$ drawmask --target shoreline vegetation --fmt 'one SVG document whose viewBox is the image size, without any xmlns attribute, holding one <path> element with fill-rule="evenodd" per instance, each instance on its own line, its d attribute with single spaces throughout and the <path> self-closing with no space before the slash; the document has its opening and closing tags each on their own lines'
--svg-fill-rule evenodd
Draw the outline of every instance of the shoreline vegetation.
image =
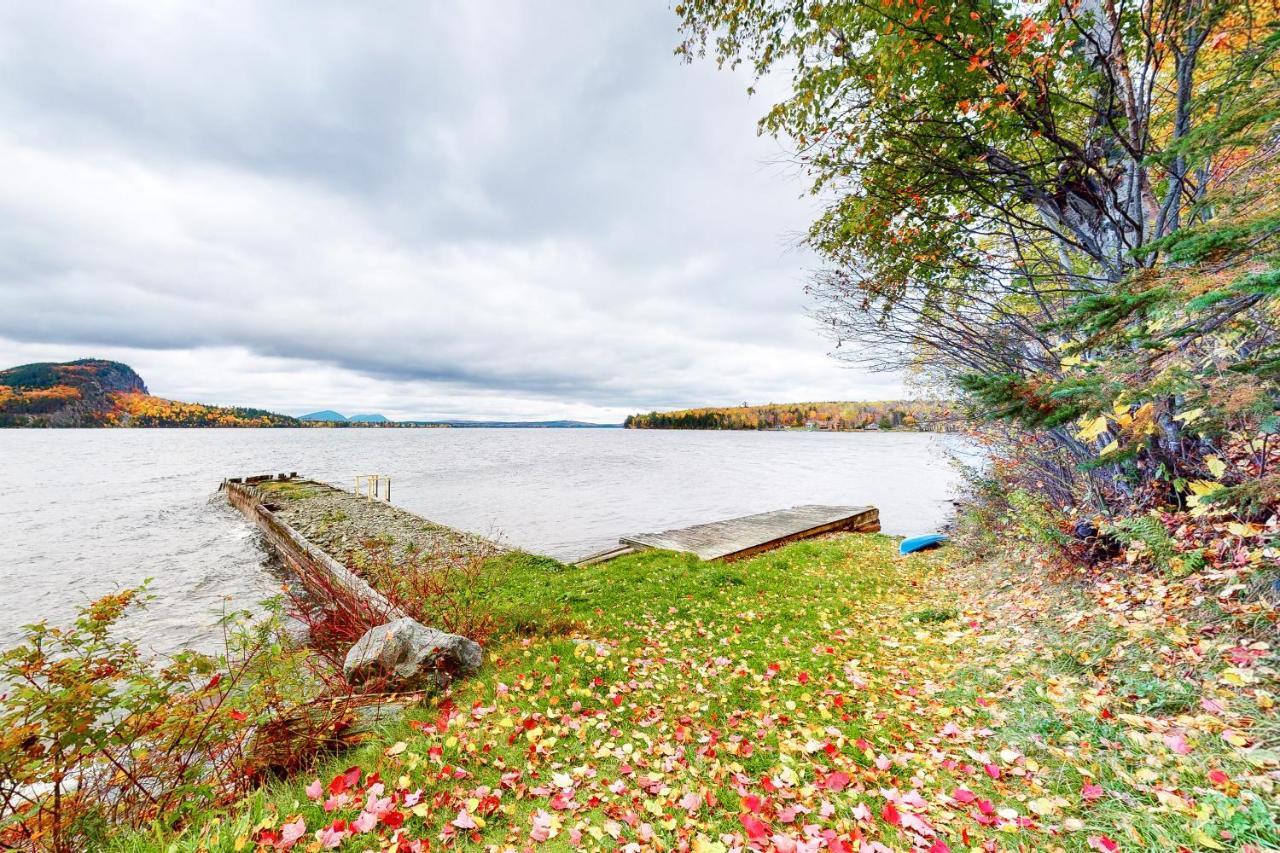
<svg viewBox="0 0 1280 853">
<path fill-rule="evenodd" d="M 961 415 L 947 404 L 918 401 L 887 401 L 867 402 L 830 401 L 821 402 L 702 408 L 632 415 L 625 420 L 623 426 L 630 429 L 757 430 L 803 429 L 829 431 L 895 430 L 940 432 L 959 431 L 964 424 Z"/>
<path fill-rule="evenodd" d="M 34 363 L 0 371 L 0 427 L 55 428 L 201 428 L 571 428 L 698 429 L 770 430 L 803 429 L 834 431 L 878 430 L 957 431 L 963 427 L 961 416 L 946 404 L 919 401 L 821 402 L 692 409 L 629 415 L 622 424 L 602 424 L 568 420 L 532 421 L 421 420 L 395 421 L 380 415 L 359 415 L 348 418 L 330 409 L 296 417 L 253 408 L 219 406 L 175 401 L 150 395 L 142 378 L 126 364 L 96 359 L 84 359 L 63 363 Z"/>
</svg>

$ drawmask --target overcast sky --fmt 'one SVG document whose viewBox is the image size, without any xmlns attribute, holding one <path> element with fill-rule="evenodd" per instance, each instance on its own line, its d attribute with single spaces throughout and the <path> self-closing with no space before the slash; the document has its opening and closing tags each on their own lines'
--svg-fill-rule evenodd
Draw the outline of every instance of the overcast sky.
<svg viewBox="0 0 1280 853">
<path fill-rule="evenodd" d="M 324 407 L 402 417 L 574 418 L 607 421 L 650 408 L 816 399 L 880 399 L 901 393 L 895 381 L 838 367 L 805 311 L 804 278 L 816 261 L 795 244 L 815 211 L 778 143 L 754 132 L 768 100 L 747 97 L 745 76 L 675 59 L 675 16 L 664 2 L 261 2 L 0 2 L 0 365 L 99 356 L 131 363 L 161 397 L 255 406 L 296 414 Z"/>
</svg>

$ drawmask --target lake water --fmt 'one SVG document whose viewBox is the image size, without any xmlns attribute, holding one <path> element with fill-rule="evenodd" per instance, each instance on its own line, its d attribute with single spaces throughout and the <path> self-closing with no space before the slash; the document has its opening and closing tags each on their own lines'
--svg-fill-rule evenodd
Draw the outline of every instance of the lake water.
<svg viewBox="0 0 1280 853">
<path fill-rule="evenodd" d="M 271 573 L 254 529 L 215 491 L 223 477 L 292 470 L 349 489 L 354 475 L 377 472 L 392 476 L 394 502 L 433 521 L 502 539 L 507 544 L 569 560 L 606 548 L 624 534 L 653 531 L 808 503 L 877 505 L 887 534 L 913 535 L 935 530 L 950 516 L 949 496 L 957 478 L 945 456 L 960 445 L 954 436 L 902 433 L 732 432 L 526 429 L 380 429 L 196 430 L 0 430 L 0 592 L 7 607 L 0 629 L 0 648 L 13 644 L 23 623 L 41 619 L 65 622 L 86 600 L 151 576 L 157 600 L 128 630 L 158 650 L 213 644 L 218 616 L 227 606 L 243 607 L 278 592 L 280 579 Z"/>
</svg>

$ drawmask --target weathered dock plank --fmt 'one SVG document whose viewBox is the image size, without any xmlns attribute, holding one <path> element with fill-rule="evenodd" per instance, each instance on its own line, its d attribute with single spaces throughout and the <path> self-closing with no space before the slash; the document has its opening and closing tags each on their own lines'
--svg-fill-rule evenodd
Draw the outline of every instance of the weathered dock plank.
<svg viewBox="0 0 1280 853">
<path fill-rule="evenodd" d="M 635 549 L 663 549 L 695 554 L 703 560 L 737 559 L 775 548 L 787 543 L 835 531 L 877 532 L 880 528 L 878 508 L 868 506 L 841 506 L 807 505 L 654 533 L 643 533 L 620 538 L 620 544 Z"/>
</svg>

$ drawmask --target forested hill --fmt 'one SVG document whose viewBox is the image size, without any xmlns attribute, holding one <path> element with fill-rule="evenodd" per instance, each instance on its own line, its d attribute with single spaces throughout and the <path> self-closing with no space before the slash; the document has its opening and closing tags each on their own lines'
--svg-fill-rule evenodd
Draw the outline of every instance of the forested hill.
<svg viewBox="0 0 1280 853">
<path fill-rule="evenodd" d="M 298 419 L 264 410 L 180 402 L 152 396 L 140 376 L 126 364 L 98 359 L 83 359 L 64 363 L 34 363 L 0 371 L 0 427 L 96 427 L 119 426 L 148 427 L 245 427 L 300 426 Z"/>
<path fill-rule="evenodd" d="M 627 418 L 624 425 L 632 429 L 696 429 L 751 430 L 803 428 L 843 431 L 874 429 L 896 429 L 930 431 L 947 431 L 957 419 L 948 405 L 934 402 L 918 401 L 884 401 L 866 402 L 830 401 L 713 408 L 702 408 L 632 415 Z"/>
</svg>

